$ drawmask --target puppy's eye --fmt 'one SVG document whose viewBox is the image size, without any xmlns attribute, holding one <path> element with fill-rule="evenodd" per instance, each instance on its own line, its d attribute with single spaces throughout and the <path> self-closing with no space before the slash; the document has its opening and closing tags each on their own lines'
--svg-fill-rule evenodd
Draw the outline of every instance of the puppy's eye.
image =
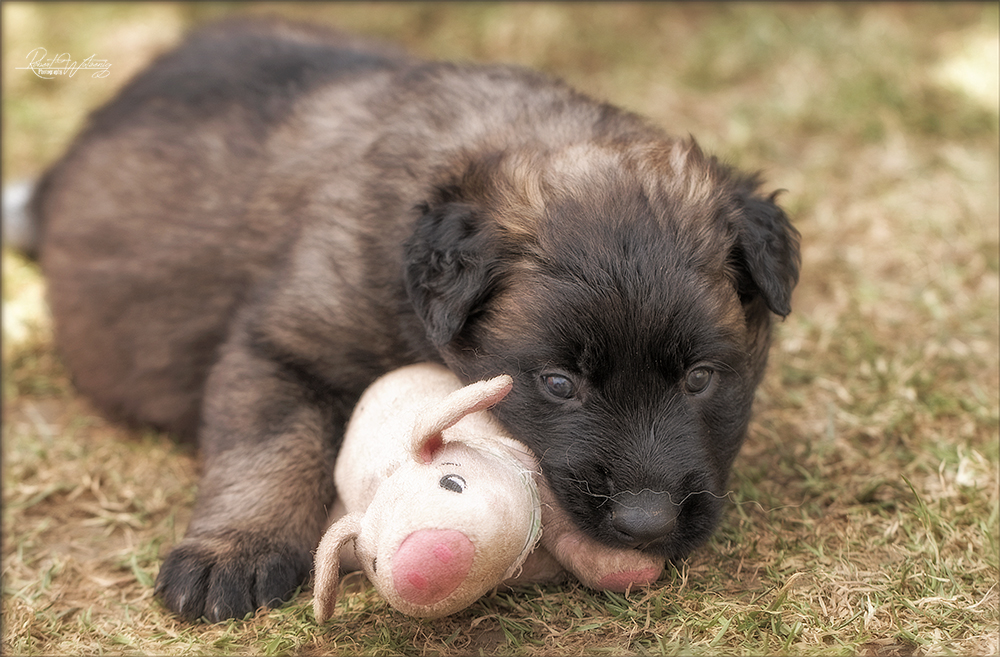
<svg viewBox="0 0 1000 657">
<path fill-rule="evenodd" d="M 685 381 L 685 389 L 690 394 L 697 394 L 705 391 L 709 386 L 712 380 L 714 374 L 713 370 L 706 367 L 695 367 L 688 372 Z"/>
<path fill-rule="evenodd" d="M 545 374 L 543 379 L 546 390 L 553 396 L 559 399 L 569 399 L 573 397 L 575 393 L 575 387 L 572 381 L 568 377 L 558 374 Z"/>
<path fill-rule="evenodd" d="M 439 486 L 449 491 L 462 494 L 468 485 L 462 476 L 455 474 L 450 474 L 442 477 L 439 481 Z"/>
</svg>

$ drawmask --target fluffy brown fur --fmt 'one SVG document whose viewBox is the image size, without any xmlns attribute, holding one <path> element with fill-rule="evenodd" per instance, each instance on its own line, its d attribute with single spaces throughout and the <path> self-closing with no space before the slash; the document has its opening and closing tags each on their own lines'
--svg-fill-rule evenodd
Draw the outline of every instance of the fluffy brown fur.
<svg viewBox="0 0 1000 657">
<path fill-rule="evenodd" d="M 494 412 L 513 434 L 534 450 L 559 501 L 579 526 L 598 540 L 678 558 L 705 539 L 717 522 L 731 464 L 746 433 L 753 395 L 765 367 L 772 313 L 786 315 L 798 273 L 798 236 L 772 198 L 758 194 L 758 181 L 707 158 L 691 140 L 674 140 L 634 115 L 592 100 L 547 77 L 517 68 L 429 63 L 338 35 L 299 26 L 240 21 L 206 28 L 156 61 L 92 116 L 89 126 L 40 184 L 34 206 L 43 228 L 41 258 L 49 283 L 58 346 L 79 387 L 111 414 L 198 438 L 204 463 L 197 506 L 185 538 L 167 555 L 156 586 L 166 605 L 188 619 L 224 620 L 281 601 L 306 578 L 333 499 L 332 465 L 345 421 L 362 390 L 381 373 L 414 361 L 442 361 L 468 382 L 509 372 L 515 389 Z"/>
</svg>

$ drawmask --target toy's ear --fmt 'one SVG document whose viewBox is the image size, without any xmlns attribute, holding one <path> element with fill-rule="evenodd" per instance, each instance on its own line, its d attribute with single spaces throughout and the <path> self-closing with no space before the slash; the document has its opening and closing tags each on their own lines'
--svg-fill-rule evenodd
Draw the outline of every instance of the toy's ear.
<svg viewBox="0 0 1000 657">
<path fill-rule="evenodd" d="M 328 529 L 320 543 L 315 556 L 314 605 L 314 614 L 318 623 L 324 623 L 332 614 L 335 606 L 339 583 L 340 551 L 348 541 L 356 539 L 360 532 L 363 513 L 351 513 L 341 518 Z"/>
<path fill-rule="evenodd" d="M 444 444 L 442 432 L 469 414 L 488 409 L 504 398 L 513 387 L 513 379 L 508 375 L 502 375 L 491 379 L 471 384 L 452 393 L 443 400 L 429 409 L 418 418 L 412 437 L 411 453 L 419 463 L 429 463 L 433 461 L 434 455 Z"/>
</svg>

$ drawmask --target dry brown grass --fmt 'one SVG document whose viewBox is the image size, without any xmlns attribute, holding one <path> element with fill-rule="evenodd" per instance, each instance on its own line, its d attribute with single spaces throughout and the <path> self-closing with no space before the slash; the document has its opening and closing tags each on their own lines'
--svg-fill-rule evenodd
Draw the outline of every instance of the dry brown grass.
<svg viewBox="0 0 1000 657">
<path fill-rule="evenodd" d="M 3 650 L 5 654 L 704 654 L 998 654 L 998 592 L 1000 343 L 998 289 L 998 17 L 996 5 L 743 5 L 573 4 L 321 5 L 251 6 L 401 40 L 419 53 L 438 57 L 515 61 L 557 73 L 593 94 L 627 105 L 741 165 L 762 167 L 803 233 L 804 270 L 791 317 L 782 324 L 748 443 L 737 464 L 727 517 L 715 539 L 667 575 L 657 588 L 629 595 L 595 594 L 573 586 L 532 588 L 489 596 L 461 614 L 430 623 L 401 617 L 357 579 L 329 624 L 316 626 L 305 590 L 291 604 L 244 621 L 209 626 L 180 624 L 150 596 L 162 553 L 182 535 L 195 493 L 196 458 L 163 436 L 108 423 L 76 396 L 52 351 L 41 278 L 34 266 L 6 250 L 3 255 Z M 233 10 L 230 5 L 40 5 L 4 3 L 4 179 L 35 176 L 57 155 L 91 109 L 191 23 Z M 112 61 L 110 79 L 40 80 L 13 68 L 37 45 Z"/>
</svg>

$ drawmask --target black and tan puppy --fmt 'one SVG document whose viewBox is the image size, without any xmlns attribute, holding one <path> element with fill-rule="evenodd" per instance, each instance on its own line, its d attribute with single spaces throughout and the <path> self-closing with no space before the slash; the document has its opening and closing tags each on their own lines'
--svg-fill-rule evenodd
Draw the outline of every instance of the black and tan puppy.
<svg viewBox="0 0 1000 657">
<path fill-rule="evenodd" d="M 441 360 L 468 382 L 509 372 L 515 389 L 495 411 L 502 423 L 536 452 L 560 502 L 584 531 L 601 541 L 679 558 L 707 538 L 718 519 L 729 471 L 746 433 L 753 397 L 765 366 L 772 313 L 786 316 L 798 271 L 798 235 L 753 175 L 741 174 L 704 155 L 691 140 L 674 140 L 638 117 L 579 94 L 558 81 L 517 68 L 428 63 L 312 28 L 238 21 L 205 29 L 152 64 L 92 117 L 86 130 L 41 182 L 33 207 L 42 222 L 41 260 L 49 283 L 59 348 L 79 387 L 109 413 L 199 438 L 204 467 L 196 509 L 184 539 L 167 555 L 156 588 L 167 606 L 188 619 L 238 617 L 284 599 L 305 580 L 334 495 L 332 467 L 344 424 L 359 394 L 378 374 L 413 361 Z"/>
</svg>

